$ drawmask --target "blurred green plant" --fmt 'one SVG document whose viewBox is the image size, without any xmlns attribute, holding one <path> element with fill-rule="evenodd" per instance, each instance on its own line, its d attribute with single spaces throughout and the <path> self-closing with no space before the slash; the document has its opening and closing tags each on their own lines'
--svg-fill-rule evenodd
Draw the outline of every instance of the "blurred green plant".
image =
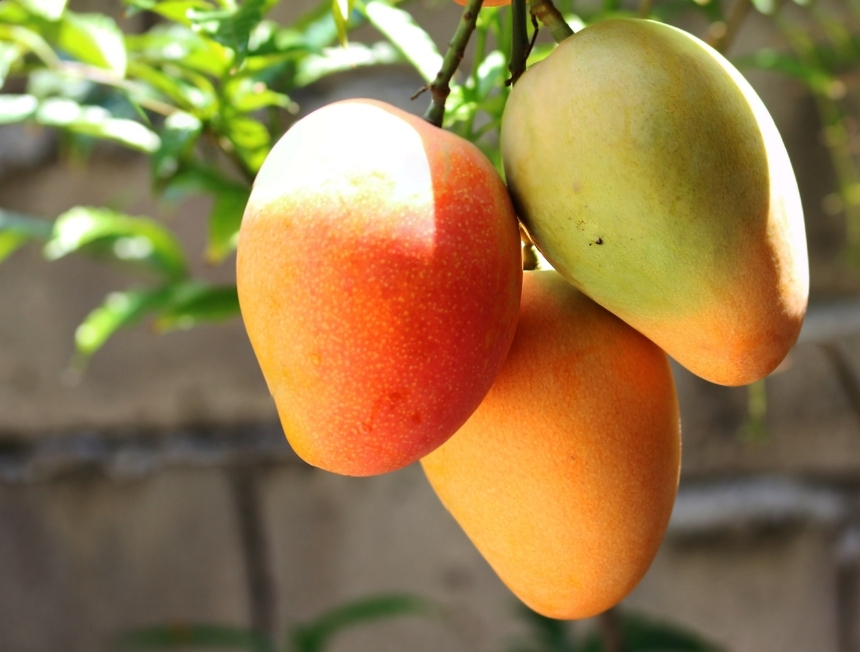
<svg viewBox="0 0 860 652">
<path fill-rule="evenodd" d="M 115 647 L 122 652 L 165 649 L 180 650 L 199 648 L 258 652 L 325 652 L 336 637 L 348 629 L 391 618 L 414 617 L 429 619 L 449 627 L 454 627 L 448 610 L 433 601 L 406 594 L 390 594 L 370 597 L 346 603 L 309 622 L 289 628 L 282 647 L 266 635 L 250 629 L 216 625 L 179 623 L 133 630 L 120 636 Z M 578 637 L 568 623 L 545 617 L 519 604 L 518 612 L 526 627 L 526 632 L 507 644 L 504 652 L 617 652 L 606 639 L 614 639 L 615 645 L 625 652 L 722 652 L 722 649 L 679 626 L 633 613 L 613 611 L 615 631 L 608 632 L 605 626 L 590 630 Z"/>
<path fill-rule="evenodd" d="M 405 594 L 388 594 L 368 597 L 345 603 L 308 622 L 293 626 L 288 632 L 283 648 L 267 635 L 251 629 L 207 624 L 175 624 L 139 629 L 125 633 L 118 639 L 116 648 L 123 651 L 167 649 L 181 650 L 194 648 L 244 650 L 251 652 L 324 652 L 334 638 L 343 631 L 353 627 L 391 618 L 413 616 L 431 619 L 444 623 L 447 619 L 446 610 L 432 601 Z"/>
<path fill-rule="evenodd" d="M 723 652 L 721 648 L 680 626 L 660 620 L 615 608 L 596 618 L 598 627 L 590 629 L 584 636 L 577 636 L 566 622 L 545 617 L 521 605 L 519 613 L 528 627 L 527 634 L 507 648 L 507 652 Z"/>
<path fill-rule="evenodd" d="M 279 25 L 266 17 L 279 0 L 125 0 L 128 13 L 150 12 L 154 25 L 140 34 L 125 34 L 108 15 L 74 12 L 64 0 L 0 0 L 0 88 L 13 79 L 25 92 L 0 94 L 0 124 L 26 122 L 60 131 L 66 153 L 85 157 L 98 141 L 109 141 L 149 156 L 153 189 L 166 200 L 176 202 L 195 194 L 211 197 L 205 257 L 210 264 L 222 263 L 232 254 L 251 184 L 273 143 L 299 116 L 295 93 L 330 75 L 364 67 L 409 63 L 429 85 L 439 70 L 443 58 L 430 37 L 397 0 L 325 0 L 289 25 Z M 774 0 L 735 0 L 726 8 L 717 0 L 641 0 L 637 6 L 611 0 L 594 3 L 559 0 L 558 6 L 573 29 L 617 14 L 640 15 L 667 22 L 686 12 L 700 12 L 711 25 L 704 36 L 719 48 L 727 49 L 750 7 L 772 18 L 786 36 L 790 47 L 782 53 L 767 47 L 736 60 L 737 65 L 777 71 L 803 83 L 815 99 L 839 181 L 839 190 L 828 198 L 826 210 L 845 212 L 847 227 L 845 261 L 860 261 L 860 175 L 856 162 L 860 139 L 857 115 L 860 6 L 851 0 L 828 10 L 813 0 L 798 0 L 791 16 Z M 42 242 L 47 260 L 79 253 L 125 270 L 136 282 L 110 295 L 77 328 L 75 366 L 80 367 L 118 330 L 151 315 L 159 332 L 227 319 L 239 314 L 235 286 L 216 286 L 190 275 L 187 252 L 164 222 L 81 205 L 50 221 L 0 210 L 0 262 L 29 241 Z M 483 8 L 472 38 L 471 66 L 452 81 L 443 126 L 476 143 L 501 170 L 497 136 L 508 91 L 508 61 L 512 38 L 510 8 Z M 371 44 L 347 40 L 348 31 L 362 23 L 372 25 L 381 38 Z M 529 55 L 529 65 L 546 56 L 555 44 L 538 42 Z"/>
</svg>

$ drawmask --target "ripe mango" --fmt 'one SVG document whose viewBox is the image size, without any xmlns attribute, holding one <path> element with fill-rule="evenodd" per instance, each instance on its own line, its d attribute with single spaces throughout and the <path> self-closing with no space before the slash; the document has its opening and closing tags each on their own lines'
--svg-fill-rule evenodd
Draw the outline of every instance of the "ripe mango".
<svg viewBox="0 0 860 652">
<path fill-rule="evenodd" d="M 506 362 L 482 404 L 459 431 L 421 463 L 437 495 L 507 586 L 532 609 L 552 618 L 575 619 L 593 616 L 616 604 L 632 590 L 649 567 L 667 527 L 677 489 L 680 460 L 680 420 L 674 384 L 666 355 L 652 342 L 585 296 L 553 271 L 525 272 L 518 329 Z"/>
<path fill-rule="evenodd" d="M 274 147 L 258 174 L 240 229 L 237 260 L 237 284 L 244 323 L 291 445 L 310 464 L 345 475 L 372 475 L 400 468 L 429 453 L 455 432 L 481 402 L 503 362 L 515 331 L 522 277 L 518 226 L 506 188 L 489 160 L 470 142 L 382 102 L 352 100 L 328 105 L 297 122 Z"/>
<path fill-rule="evenodd" d="M 747 384 L 766 375 L 778 365 L 797 338 L 807 304 L 809 280 L 805 233 L 798 189 L 786 150 L 770 115 L 750 85 L 726 59 L 704 43 L 674 27 L 639 19 L 613 19 L 595 23 L 562 42 L 546 59 L 526 70 L 511 92 L 503 118 L 500 144 L 507 178 L 517 211 L 541 252 L 556 269 L 583 292 L 654 341 L 686 368 L 711 382 L 729 385 Z"/>
</svg>

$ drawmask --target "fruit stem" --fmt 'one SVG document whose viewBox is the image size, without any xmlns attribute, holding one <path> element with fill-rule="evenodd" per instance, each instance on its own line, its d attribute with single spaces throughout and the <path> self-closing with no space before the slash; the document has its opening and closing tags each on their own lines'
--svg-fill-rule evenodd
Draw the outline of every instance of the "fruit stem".
<svg viewBox="0 0 860 652">
<path fill-rule="evenodd" d="M 461 19 L 444 57 L 442 67 L 434 80 L 429 86 L 431 93 L 431 103 L 424 116 L 427 121 L 441 128 L 444 119 L 445 105 L 447 98 L 450 93 L 450 81 L 457 69 L 462 59 L 470 37 L 475 28 L 478 16 L 483 0 L 467 0 Z"/>
<path fill-rule="evenodd" d="M 551 0 L 531 0 L 530 5 L 530 9 L 532 16 L 536 18 L 545 26 L 550 29 L 552 38 L 558 43 L 573 35 L 573 31 L 567 23 L 562 15 L 554 5 Z"/>
<path fill-rule="evenodd" d="M 514 84 L 525 70 L 529 47 L 529 41 L 527 25 L 528 13 L 526 7 L 527 0 L 512 0 L 511 5 L 512 27 L 512 37 L 509 70 L 511 75 L 509 83 Z"/>
<path fill-rule="evenodd" d="M 536 248 L 530 236 L 523 225 L 519 223 L 519 228 L 521 240 L 521 250 L 522 266 L 524 271 L 534 270 L 538 268 L 539 260 L 536 252 Z"/>
</svg>

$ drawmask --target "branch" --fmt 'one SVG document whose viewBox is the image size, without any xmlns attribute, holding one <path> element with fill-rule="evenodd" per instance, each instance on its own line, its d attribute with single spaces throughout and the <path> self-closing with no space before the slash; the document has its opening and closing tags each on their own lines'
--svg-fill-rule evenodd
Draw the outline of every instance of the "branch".
<svg viewBox="0 0 860 652">
<path fill-rule="evenodd" d="M 729 14 L 725 22 L 717 22 L 712 24 L 709 29 L 706 38 L 706 42 L 724 55 L 732 44 L 736 36 L 739 29 L 752 5 L 751 0 L 735 0 L 729 10 Z"/>
<path fill-rule="evenodd" d="M 537 18 L 543 25 L 550 29 L 553 39 L 558 43 L 573 35 L 573 31 L 564 19 L 562 15 L 554 5 L 551 0 L 532 0 L 530 3 L 530 9 L 532 16 Z"/>
<path fill-rule="evenodd" d="M 444 119 L 445 105 L 447 98 L 450 93 L 450 81 L 457 69 L 463 57 L 470 37 L 475 28 L 478 16 L 483 0 L 468 0 L 455 33 L 450 43 L 444 58 L 442 66 L 434 81 L 429 86 L 431 93 L 431 103 L 424 116 L 427 121 L 441 128 Z"/>
<path fill-rule="evenodd" d="M 512 26 L 512 41 L 509 65 L 510 76 L 509 84 L 515 83 L 520 76 L 525 71 L 527 58 L 530 50 L 527 26 L 528 13 L 526 7 L 526 0 L 512 0 L 511 6 Z"/>
</svg>

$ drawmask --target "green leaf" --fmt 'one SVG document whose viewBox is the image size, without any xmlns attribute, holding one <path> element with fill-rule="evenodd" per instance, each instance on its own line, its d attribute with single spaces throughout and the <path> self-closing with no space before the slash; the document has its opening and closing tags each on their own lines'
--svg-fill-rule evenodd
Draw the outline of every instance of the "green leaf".
<svg viewBox="0 0 860 652">
<path fill-rule="evenodd" d="M 414 20 L 406 11 L 393 7 L 380 0 L 370 0 L 365 4 L 363 12 L 369 22 L 387 38 L 392 44 L 415 68 L 426 82 L 431 83 L 441 68 L 443 59 L 431 37 Z"/>
<path fill-rule="evenodd" d="M 0 19 L 0 41 L 7 41 L 17 44 L 22 48 L 35 54 L 45 65 L 52 66 L 58 65 L 61 61 L 48 43 L 38 32 L 23 26 L 11 24 L 3 24 L 1 17 Z"/>
<path fill-rule="evenodd" d="M 358 43 L 350 43 L 345 47 L 324 48 L 321 55 L 310 55 L 304 58 L 298 63 L 294 81 L 295 87 L 303 87 L 329 75 L 354 69 L 359 67 L 390 64 L 396 63 L 402 60 L 400 53 L 387 42 L 379 42 L 371 46 Z"/>
<path fill-rule="evenodd" d="M 154 0 L 130 0 L 130 4 L 141 9 L 145 9 L 161 15 L 171 21 L 190 26 L 192 21 L 189 19 L 188 14 L 190 10 L 201 10 L 206 11 L 211 9 L 211 4 L 205 0 L 170 0 L 163 2 L 158 2 Z"/>
<path fill-rule="evenodd" d="M 28 241 L 37 240 L 45 241 L 50 239 L 54 225 L 46 220 L 0 209 L 0 263 Z"/>
<path fill-rule="evenodd" d="M 263 10 L 266 5 L 266 0 L 245 0 L 241 3 L 230 8 L 206 11 L 191 8 L 186 14 L 192 23 L 192 28 L 208 35 L 216 41 L 236 52 L 236 65 L 241 63 L 248 51 L 248 46 L 251 33 L 263 18 Z"/>
<path fill-rule="evenodd" d="M 9 43 L 0 41 L 0 88 L 2 88 L 11 68 L 24 52 L 20 45 L 13 43 Z"/>
<path fill-rule="evenodd" d="M 800 80 L 809 86 L 814 78 L 822 74 L 819 69 L 806 65 L 797 59 L 794 55 L 779 52 L 770 48 L 764 48 L 754 53 L 733 59 L 732 63 L 739 68 L 757 68 L 779 72 L 785 75 Z"/>
<path fill-rule="evenodd" d="M 355 4 L 355 0 L 332 0 L 331 5 L 331 11 L 337 31 L 338 39 L 342 47 L 346 47 L 348 42 L 348 24 Z"/>
<path fill-rule="evenodd" d="M 337 38 L 337 30 L 331 10 L 331 0 L 320 0 L 318 5 L 301 16 L 292 24 L 292 30 L 300 34 L 307 45 L 311 50 L 319 50 L 334 43 Z"/>
<path fill-rule="evenodd" d="M 100 348 L 120 328 L 133 325 L 147 313 L 158 309 L 167 303 L 171 295 L 169 288 L 158 288 L 156 289 L 130 290 L 123 292 L 115 292 L 108 295 L 102 305 L 92 311 L 77 328 L 75 334 L 76 349 L 79 356 L 78 364 L 82 363 Z"/>
<path fill-rule="evenodd" d="M 126 37 L 127 49 L 133 58 L 158 65 L 170 63 L 183 68 L 219 78 L 227 73 L 233 61 L 233 54 L 229 49 L 218 43 L 181 25 L 171 24 L 157 26 L 141 35 L 130 35 Z"/>
<path fill-rule="evenodd" d="M 168 200 L 177 201 L 191 193 L 203 193 L 212 195 L 214 201 L 208 224 L 208 238 L 206 256 L 209 261 L 215 263 L 221 262 L 235 249 L 240 225 L 251 190 L 249 186 L 229 180 L 213 169 L 201 168 L 188 168 L 171 179 L 165 190 L 165 195 Z"/>
<path fill-rule="evenodd" d="M 271 137 L 266 127 L 260 122 L 249 117 L 241 116 L 228 119 L 223 132 L 233 144 L 236 152 L 250 171 L 256 174 L 271 148 Z"/>
<path fill-rule="evenodd" d="M 774 14 L 776 10 L 777 4 L 776 0 L 752 0 L 753 6 L 761 13 L 769 16 Z"/>
<path fill-rule="evenodd" d="M 0 95 L 0 124 L 5 124 L 23 121 L 31 117 L 35 112 L 39 104 L 37 98 L 30 94 L 18 95 L 6 94 L 8 95 Z"/>
<path fill-rule="evenodd" d="M 578 648 L 572 639 L 571 633 L 566 622 L 544 616 L 530 609 L 524 605 L 519 605 L 519 612 L 529 627 L 529 640 L 534 642 L 536 648 L 529 648 L 543 652 L 578 652 Z"/>
<path fill-rule="evenodd" d="M 48 126 L 65 128 L 74 132 L 116 141 L 130 148 L 149 153 L 157 151 L 160 145 L 160 140 L 157 134 L 140 123 L 133 120 L 112 117 L 106 109 L 96 106 L 85 106 L 68 99 L 53 98 L 43 101 L 36 112 L 35 118 L 38 123 Z"/>
<path fill-rule="evenodd" d="M 27 82 L 27 92 L 42 100 L 51 97 L 60 97 L 82 103 L 93 91 L 95 86 L 92 82 L 58 71 L 47 69 L 37 69 L 30 72 Z"/>
<path fill-rule="evenodd" d="M 294 646 L 298 652 L 322 652 L 333 637 L 346 628 L 386 618 L 414 615 L 436 618 L 443 616 L 442 608 L 431 602 L 411 595 L 394 594 L 371 597 L 350 602 L 331 611 L 311 622 L 294 628 L 291 637 Z"/>
<path fill-rule="evenodd" d="M 31 12 L 36 15 L 49 21 L 56 21 L 61 17 L 66 8 L 67 0 L 17 0 Z"/>
<path fill-rule="evenodd" d="M 129 64 L 129 75 L 143 82 L 151 88 L 161 93 L 169 100 L 184 110 L 208 116 L 213 110 L 216 104 L 216 100 L 213 94 L 187 83 L 182 79 L 167 74 L 150 66 L 132 60 Z"/>
<path fill-rule="evenodd" d="M 288 107 L 292 102 L 287 95 L 270 90 L 264 82 L 245 76 L 232 78 L 224 87 L 224 95 L 234 110 L 240 113 L 247 113 L 271 106 Z"/>
<path fill-rule="evenodd" d="M 507 58 L 502 52 L 495 50 L 487 55 L 478 67 L 477 74 L 478 79 L 477 92 L 478 97 L 482 99 L 487 97 L 494 89 L 499 88 L 507 77 Z"/>
<path fill-rule="evenodd" d="M 196 282 L 189 282 L 176 287 L 169 306 L 160 313 L 156 321 L 156 328 L 161 331 L 191 328 L 205 322 L 219 322 L 238 316 L 240 311 L 236 286 L 211 286 Z"/>
<path fill-rule="evenodd" d="M 78 14 L 67 11 L 60 22 L 56 40 L 58 47 L 82 62 L 114 71 L 118 76 L 123 77 L 126 71 L 127 58 L 123 34 L 112 18 L 102 14 Z"/>
<path fill-rule="evenodd" d="M 173 233 L 156 221 L 147 218 L 127 216 L 104 208 L 76 207 L 61 215 L 55 222 L 52 237 L 45 246 L 45 254 L 48 259 L 54 260 L 74 252 L 88 253 L 97 257 L 109 257 L 135 268 L 141 268 L 169 279 L 184 278 L 187 274 L 187 266 L 184 252 L 181 245 Z"/>
<path fill-rule="evenodd" d="M 236 249 L 239 229 L 250 194 L 250 189 L 242 188 L 236 188 L 232 190 L 223 189 L 218 192 L 208 223 L 208 241 L 206 255 L 208 261 L 214 263 L 220 263 Z"/>
<path fill-rule="evenodd" d="M 27 242 L 27 238 L 13 233 L 0 232 L 0 262 L 2 262 L 18 249 L 20 247 Z"/>
<path fill-rule="evenodd" d="M 40 240 L 47 241 L 52 237 L 54 226 L 52 222 L 42 219 L 18 213 L 0 209 L 0 233 L 7 233 L 22 237 L 28 240 Z"/>
<path fill-rule="evenodd" d="M 229 179 L 213 168 L 199 167 L 190 167 L 171 179 L 165 190 L 165 198 L 171 201 L 179 201 L 194 193 L 204 193 L 216 196 L 221 192 L 235 192 L 239 191 L 250 192 L 250 186 Z"/>
<path fill-rule="evenodd" d="M 129 632 L 120 638 L 119 647 L 123 650 L 146 649 L 174 649 L 186 647 L 202 647 L 241 650 L 248 650 L 254 652 L 275 652 L 274 645 L 266 636 L 248 629 L 216 625 L 178 623 L 173 625 L 147 628 Z"/>
<path fill-rule="evenodd" d="M 164 127 L 161 132 L 161 144 L 159 148 L 154 154 L 152 163 L 154 176 L 158 179 L 165 179 L 173 175 L 179 170 L 181 161 L 190 156 L 196 143 L 202 132 L 202 123 L 197 117 L 185 112 L 177 111 L 169 116 L 164 123 Z"/>
</svg>

